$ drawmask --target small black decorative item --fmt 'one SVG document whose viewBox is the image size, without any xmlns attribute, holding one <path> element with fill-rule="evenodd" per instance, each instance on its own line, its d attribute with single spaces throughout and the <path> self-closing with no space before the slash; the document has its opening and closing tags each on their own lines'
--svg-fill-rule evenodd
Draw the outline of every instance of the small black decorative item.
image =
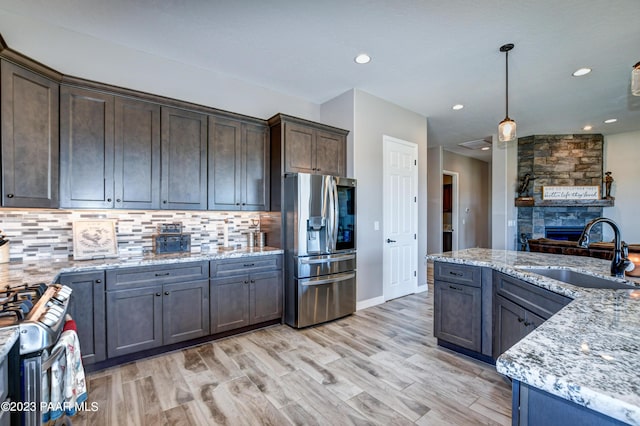
<svg viewBox="0 0 640 426">
<path fill-rule="evenodd" d="M 611 187 L 614 180 L 614 179 L 611 175 L 612 172 L 608 171 L 606 173 L 605 171 L 605 176 L 603 179 L 605 187 L 605 195 L 602 199 L 613 199 L 615 198 L 611 196 Z"/>
<path fill-rule="evenodd" d="M 520 185 L 518 191 L 518 198 L 530 197 L 529 196 L 529 186 L 531 181 L 536 179 L 532 177 L 530 173 L 526 173 L 521 179 Z"/>
</svg>

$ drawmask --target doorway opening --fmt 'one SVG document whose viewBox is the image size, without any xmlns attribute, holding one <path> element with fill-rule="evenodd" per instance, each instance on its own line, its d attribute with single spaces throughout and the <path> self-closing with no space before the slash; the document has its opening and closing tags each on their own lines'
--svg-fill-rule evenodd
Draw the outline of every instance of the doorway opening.
<svg viewBox="0 0 640 426">
<path fill-rule="evenodd" d="M 442 252 L 458 250 L 458 185 L 459 173 L 443 170 L 442 179 L 443 184 L 442 191 L 442 216 L 443 220 L 442 227 L 443 236 L 442 241 Z"/>
</svg>

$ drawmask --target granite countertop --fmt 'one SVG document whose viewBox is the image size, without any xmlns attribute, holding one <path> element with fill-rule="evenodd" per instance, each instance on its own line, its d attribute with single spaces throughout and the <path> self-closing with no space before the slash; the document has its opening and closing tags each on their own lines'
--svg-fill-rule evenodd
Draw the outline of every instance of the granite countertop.
<svg viewBox="0 0 640 426">
<path fill-rule="evenodd" d="M 14 344 L 18 339 L 19 335 L 19 331 L 17 326 L 0 329 L 0 362 L 6 358 Z"/>
<path fill-rule="evenodd" d="M 204 261 L 252 256 L 282 254 L 283 250 L 270 247 L 260 248 L 241 248 L 230 250 L 223 250 L 187 253 L 174 253 L 157 255 L 152 253 L 142 254 L 138 256 L 125 256 L 96 260 L 44 260 L 25 262 L 13 262 L 0 264 L 0 290 L 24 284 L 33 284 L 43 282 L 49 284 L 55 282 L 60 274 L 64 273 L 128 267 L 158 265 L 171 263 Z"/>
<path fill-rule="evenodd" d="M 572 298 L 572 302 L 499 357 L 495 365 L 498 372 L 514 379 L 627 423 L 640 426 L 640 280 L 627 278 L 629 284 L 635 284 L 639 289 L 619 290 L 581 288 L 526 271 L 527 267 L 560 267 L 609 278 L 616 281 L 625 281 L 609 276 L 610 261 L 588 257 L 483 249 L 470 249 L 427 256 L 432 260 L 488 267 Z"/>
</svg>

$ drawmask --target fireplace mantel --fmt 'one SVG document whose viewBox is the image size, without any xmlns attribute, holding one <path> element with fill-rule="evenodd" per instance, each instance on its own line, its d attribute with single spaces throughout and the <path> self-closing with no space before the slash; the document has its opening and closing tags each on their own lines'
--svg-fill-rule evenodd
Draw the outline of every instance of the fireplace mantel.
<svg viewBox="0 0 640 426">
<path fill-rule="evenodd" d="M 525 200 L 515 199 L 515 207 L 612 207 L 616 204 L 614 199 L 584 200 L 541 200 L 537 199 L 531 200 Z"/>
</svg>

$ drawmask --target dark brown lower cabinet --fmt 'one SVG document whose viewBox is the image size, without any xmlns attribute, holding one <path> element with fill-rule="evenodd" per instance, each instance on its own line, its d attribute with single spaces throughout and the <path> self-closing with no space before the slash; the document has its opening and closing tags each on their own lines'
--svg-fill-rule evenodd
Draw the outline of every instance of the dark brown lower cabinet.
<svg viewBox="0 0 640 426">
<path fill-rule="evenodd" d="M 495 301 L 495 307 L 496 317 L 494 342 L 495 358 L 510 348 L 544 322 L 543 318 L 512 302 L 497 294 Z"/>
<path fill-rule="evenodd" d="M 209 335 L 209 288 L 207 280 L 191 281 L 106 292 L 107 340 L 107 356 L 111 358 Z"/>
<path fill-rule="evenodd" d="M 228 277 L 211 279 L 211 330 L 213 334 L 267 321 L 282 318 L 282 277 L 281 270 L 267 272 L 239 275 Z"/>
<path fill-rule="evenodd" d="M 481 287 L 436 280 L 434 284 L 434 334 L 436 338 L 476 352 L 481 352 L 482 348 L 482 291 Z"/>
<path fill-rule="evenodd" d="M 68 312 L 75 321 L 82 355 L 83 364 L 87 365 L 106 360 L 105 298 L 104 271 L 90 272 L 69 273 L 61 275 L 58 282 L 70 287 L 72 291 Z"/>
</svg>

